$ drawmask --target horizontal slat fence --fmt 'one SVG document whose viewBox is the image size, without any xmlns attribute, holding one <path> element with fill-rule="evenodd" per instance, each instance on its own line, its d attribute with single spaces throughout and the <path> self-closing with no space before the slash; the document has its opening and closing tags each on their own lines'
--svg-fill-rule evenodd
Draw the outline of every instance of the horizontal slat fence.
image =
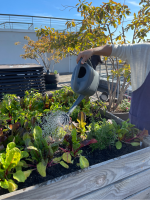
<svg viewBox="0 0 150 200">
<path fill-rule="evenodd" d="M 43 72 L 43 68 L 42 66 L 34 65 L 27 65 L 29 66 L 23 65 L 16 65 L 10 66 L 6 65 L 1 65 L 0 68 L 0 98 L 1 100 L 3 96 L 3 92 L 5 94 L 15 94 L 18 96 L 23 97 L 25 93 L 26 90 L 30 90 L 32 88 L 37 90 L 42 93 L 46 92 L 45 91 L 45 82 Z"/>
</svg>

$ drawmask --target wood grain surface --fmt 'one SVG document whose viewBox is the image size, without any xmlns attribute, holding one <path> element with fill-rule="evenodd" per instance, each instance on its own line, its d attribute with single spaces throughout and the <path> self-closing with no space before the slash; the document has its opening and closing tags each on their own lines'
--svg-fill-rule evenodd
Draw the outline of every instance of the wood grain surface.
<svg viewBox="0 0 150 200">
<path fill-rule="evenodd" d="M 125 200 L 150 200 L 150 187 L 147 188 L 133 195 L 128 198 L 125 198 Z"/>
<path fill-rule="evenodd" d="M 148 188 L 146 187 L 150 186 L 150 169 L 148 169 L 133 175 L 121 180 L 107 186 L 98 190 L 85 195 L 78 198 L 73 199 L 76 200 L 88 200 L 92 199 L 97 200 L 120 200 L 129 199 L 127 200 L 136 199 L 141 199 L 139 200 L 145 199 L 142 197 L 148 197 L 148 193 L 150 192 L 150 189 L 145 191 L 145 188 Z M 144 188 L 144 192 L 143 192 L 139 194 L 133 195 L 134 194 L 138 192 L 139 191 L 143 190 Z M 132 194 L 133 196 L 131 199 L 131 196 Z M 149 194 L 149 198 L 150 200 L 150 196 Z M 130 198 L 127 198 L 128 197 Z"/>
</svg>

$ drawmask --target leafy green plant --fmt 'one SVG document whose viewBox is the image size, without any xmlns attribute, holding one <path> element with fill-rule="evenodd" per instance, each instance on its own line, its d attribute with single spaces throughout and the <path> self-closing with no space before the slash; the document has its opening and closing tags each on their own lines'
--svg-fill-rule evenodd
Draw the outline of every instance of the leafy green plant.
<svg viewBox="0 0 150 200">
<path fill-rule="evenodd" d="M 81 148 L 90 144 L 98 142 L 94 139 L 88 140 L 83 140 L 85 141 L 81 142 L 77 139 L 77 133 L 76 129 L 73 129 L 71 133 L 71 135 L 66 135 L 64 138 L 64 144 L 66 144 L 67 149 L 64 149 L 60 147 L 59 148 L 64 152 L 62 156 L 53 160 L 55 164 L 56 163 L 60 163 L 63 167 L 68 168 L 70 167 L 65 163 L 73 163 L 73 162 L 72 158 L 79 157 L 79 161 L 78 165 L 82 168 L 81 169 L 85 168 L 89 166 L 89 162 L 88 161 L 85 157 L 80 154 L 82 154 L 82 150 L 80 150 Z"/>
<path fill-rule="evenodd" d="M 26 144 L 28 150 L 31 155 L 32 159 L 32 161 L 36 163 L 37 170 L 41 176 L 45 177 L 46 175 L 46 168 L 48 164 L 51 160 L 53 157 L 54 152 L 57 150 L 58 146 L 59 145 L 55 145 L 57 144 L 51 146 L 47 144 L 46 140 L 43 138 L 42 134 L 42 130 L 39 126 L 35 126 L 34 130 L 33 131 L 33 136 L 34 140 L 32 143 L 31 136 L 30 138 L 29 134 L 24 135 L 24 137 L 23 138 Z"/>
<path fill-rule="evenodd" d="M 118 141 L 116 143 L 116 147 L 117 149 L 121 149 L 122 147 L 122 143 L 132 144 L 130 145 L 134 146 L 138 146 L 140 145 L 140 141 L 142 141 L 144 137 L 148 135 L 148 131 L 146 130 L 140 131 L 139 129 L 135 128 L 136 127 L 132 124 L 127 122 L 128 121 L 123 121 L 125 122 L 122 122 L 122 126 L 118 125 L 118 130 L 117 128 L 116 132 L 118 136 Z"/>
<path fill-rule="evenodd" d="M 7 116 L 7 119 L 12 118 L 13 114 L 15 111 L 20 109 L 21 108 L 20 103 L 20 97 L 18 97 L 14 94 L 3 94 L 3 100 L 1 101 L 0 110 L 1 120 L 6 119 L 5 117 Z"/>
<path fill-rule="evenodd" d="M 20 129 L 24 128 L 26 132 L 27 131 L 28 131 L 36 124 L 34 123 L 41 119 L 40 118 L 43 114 L 44 113 L 49 112 L 50 105 L 52 100 L 51 99 L 47 94 L 44 96 L 37 91 L 33 89 L 30 90 L 25 92 L 25 94 L 24 98 L 17 97 L 16 95 L 12 94 L 5 94 L 2 101 L 0 105 L 0 120 L 1 118 L 0 124 L 4 125 L 12 131 L 12 134 L 16 134 L 17 126 L 19 122 L 20 124 Z M 8 123 L 12 124 L 8 126 Z"/>
<path fill-rule="evenodd" d="M 9 192 L 15 191 L 18 187 L 16 183 L 12 180 L 12 178 L 18 181 L 19 182 L 24 182 L 30 175 L 32 171 L 33 170 L 22 171 L 22 167 L 26 167 L 27 165 L 25 161 L 20 159 L 26 158 L 30 155 L 25 151 L 21 151 L 17 148 L 15 143 L 14 142 L 10 142 L 7 146 L 6 151 L 6 153 L 1 153 L 0 156 L 0 187 L 4 188 L 9 190 Z"/>
</svg>

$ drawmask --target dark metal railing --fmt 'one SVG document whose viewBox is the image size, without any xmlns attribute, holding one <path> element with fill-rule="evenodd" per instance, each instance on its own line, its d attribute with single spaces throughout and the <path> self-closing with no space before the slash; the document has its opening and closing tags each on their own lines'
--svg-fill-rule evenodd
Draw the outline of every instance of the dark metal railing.
<svg viewBox="0 0 150 200">
<path fill-rule="evenodd" d="M 69 21 L 73 20 L 73 19 L 61 18 L 47 17 L 37 16 L 23 15 L 5 14 L 0 14 L 0 29 L 22 29 L 31 30 L 35 30 L 35 28 L 43 28 L 46 26 L 52 28 L 56 29 L 54 30 L 62 31 L 67 29 L 66 22 Z M 79 24 L 75 27 L 69 28 L 68 31 L 74 31 L 74 32 L 78 31 L 81 26 L 82 22 L 82 20 L 74 19 L 74 20 L 76 24 Z"/>
</svg>

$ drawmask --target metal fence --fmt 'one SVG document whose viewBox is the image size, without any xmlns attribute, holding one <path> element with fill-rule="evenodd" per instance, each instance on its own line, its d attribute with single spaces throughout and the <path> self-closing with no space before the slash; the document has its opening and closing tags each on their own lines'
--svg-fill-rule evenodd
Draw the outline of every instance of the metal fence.
<svg viewBox="0 0 150 200">
<path fill-rule="evenodd" d="M 54 30 L 62 31 L 64 30 L 77 32 L 81 26 L 82 22 L 82 20 L 80 20 L 74 19 L 75 23 L 78 24 L 76 25 L 78 26 L 67 29 L 66 22 L 69 21 L 73 20 L 73 19 L 59 18 L 49 17 L 36 16 L 22 15 L 4 14 L 0 14 L 0 29 L 20 29 L 31 30 L 35 30 L 35 28 L 43 28 L 46 26 L 52 28 L 56 29 Z"/>
</svg>

